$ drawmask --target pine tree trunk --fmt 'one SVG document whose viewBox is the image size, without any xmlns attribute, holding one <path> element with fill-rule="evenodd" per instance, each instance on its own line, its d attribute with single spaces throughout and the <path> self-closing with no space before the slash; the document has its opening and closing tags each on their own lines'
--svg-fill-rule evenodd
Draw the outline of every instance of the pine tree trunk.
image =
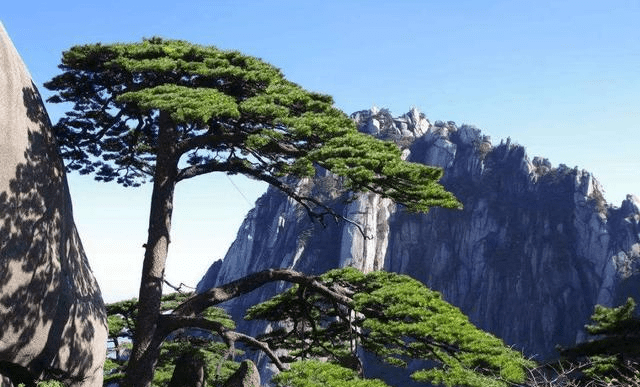
<svg viewBox="0 0 640 387">
<path fill-rule="evenodd" d="M 157 362 L 160 350 L 160 342 L 154 340 L 158 325 L 164 277 L 164 272 L 170 238 L 170 233 L 174 194 L 177 172 L 177 157 L 174 152 L 176 140 L 174 128 L 166 114 L 160 113 L 160 130 L 158 142 L 158 147 L 149 221 L 148 239 L 145 247 L 145 251 L 139 296 L 139 307 L 134 336 L 132 353 L 128 366 L 124 385 L 132 387 L 147 387 L 151 385 L 154 369 Z"/>
</svg>

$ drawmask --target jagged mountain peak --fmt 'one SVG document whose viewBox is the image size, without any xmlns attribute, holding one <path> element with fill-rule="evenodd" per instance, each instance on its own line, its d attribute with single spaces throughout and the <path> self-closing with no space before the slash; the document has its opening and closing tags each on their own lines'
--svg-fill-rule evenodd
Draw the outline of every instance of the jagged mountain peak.
<svg viewBox="0 0 640 387">
<path fill-rule="evenodd" d="M 414 107 L 408 112 L 398 117 L 393 117 L 388 109 L 384 108 L 380 109 L 376 107 L 370 108 L 372 109 L 359 111 L 351 114 L 351 118 L 355 121 L 360 131 L 377 137 L 382 139 L 398 141 L 404 139 L 410 139 L 418 137 L 428 132 L 432 125 L 423 113 Z"/>
<path fill-rule="evenodd" d="M 325 196 L 337 210 L 355 223 L 330 223 L 325 227 L 311 221 L 296 204 L 271 188 L 249 213 L 226 257 L 202 279 L 198 287 L 200 291 L 265 268 L 289 267 L 315 275 L 335 267 L 352 266 L 364 271 L 382 269 L 408 274 L 443 294 L 446 300 L 459 307 L 476 325 L 493 333 L 530 355 L 542 359 L 554 357 L 556 345 L 569 346 L 584 338 L 583 325 L 587 323 L 595 304 L 614 305 L 633 295 L 640 300 L 640 199 L 630 194 L 619 208 L 605 203 L 602 185 L 587 171 L 561 164 L 555 167 L 544 157 L 528 157 L 525 147 L 506 139 L 496 145 L 476 127 L 441 121 L 431 122 L 415 108 L 398 117 L 393 117 L 388 110 L 375 108 L 354 113 L 352 117 L 362 132 L 395 141 L 404 149 L 408 160 L 442 167 L 446 171 L 441 183 L 465 205 L 463 210 L 433 209 L 425 215 L 407 213 L 389 200 L 370 193 L 359 194 L 357 200 L 345 203 L 342 196 L 335 194 L 336 180 L 326 173 L 299 182 L 299 188 Z M 272 287 L 231 306 L 237 311 L 276 290 Z M 265 327 L 247 324 L 246 329 L 255 331 Z"/>
<path fill-rule="evenodd" d="M 533 185 L 544 176 L 555 177 L 573 174 L 576 179 L 576 186 L 583 197 L 591 198 L 595 197 L 602 201 L 603 188 L 597 179 L 590 173 L 577 167 L 571 168 L 564 164 L 554 167 L 547 158 L 537 156 L 530 158 L 524 146 L 512 142 L 511 138 L 504 139 L 497 145 L 492 144 L 490 136 L 484 134 L 476 126 L 464 124 L 458 127 L 454 121 L 436 121 L 432 124 L 424 114 L 414 107 L 400 116 L 394 117 L 388 109 L 373 107 L 368 110 L 357 111 L 351 115 L 360 131 L 382 139 L 394 141 L 404 148 L 413 149 L 411 160 L 441 167 L 446 169 L 452 166 L 459 148 L 463 150 L 473 150 L 466 161 L 476 163 L 475 168 L 468 168 L 478 174 L 483 173 L 487 163 L 486 158 L 489 153 L 494 153 L 493 162 L 498 156 L 503 161 L 511 159 L 510 166 L 519 166 L 523 174 L 528 175 Z M 602 206 L 611 206 L 603 202 Z"/>
</svg>

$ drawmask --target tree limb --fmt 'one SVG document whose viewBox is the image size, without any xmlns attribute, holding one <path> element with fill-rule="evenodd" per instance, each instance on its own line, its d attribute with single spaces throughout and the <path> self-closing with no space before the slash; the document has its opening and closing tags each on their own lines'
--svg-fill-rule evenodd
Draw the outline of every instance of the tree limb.
<svg viewBox="0 0 640 387">
<path fill-rule="evenodd" d="M 158 336 L 162 336 L 161 341 L 173 331 L 183 328 L 199 328 L 215 332 L 232 348 L 235 342 L 242 342 L 248 345 L 261 350 L 269 357 L 277 368 L 282 371 L 285 367 L 278 357 L 265 342 L 260 341 L 250 336 L 227 328 L 222 324 L 218 322 L 199 317 L 187 317 L 170 314 L 168 315 L 161 315 L 159 322 L 160 329 L 156 332 Z"/>
<path fill-rule="evenodd" d="M 302 206 L 313 220 L 317 220 L 325 227 L 324 217 L 329 216 L 335 219 L 344 221 L 354 226 L 366 240 L 374 238 L 367 234 L 362 225 L 338 213 L 328 205 L 313 197 L 298 194 L 294 189 L 286 184 L 280 179 L 269 173 L 259 169 L 249 167 L 243 163 L 241 159 L 237 159 L 231 160 L 229 159 L 224 162 L 216 162 L 212 161 L 202 164 L 190 166 L 182 169 L 178 172 L 177 178 L 177 182 L 197 176 L 213 172 L 233 172 L 243 174 L 265 182 L 278 189 L 294 200 Z M 318 207 L 321 211 L 316 210 Z"/>
<path fill-rule="evenodd" d="M 177 316 L 194 317 L 198 315 L 207 308 L 240 296 L 250 292 L 270 282 L 283 281 L 303 285 L 313 289 L 343 305 L 349 305 L 353 302 L 351 298 L 330 288 L 325 285 L 315 277 L 311 277 L 299 272 L 288 269 L 269 269 L 249 275 L 216 288 L 213 288 L 203 293 L 197 294 L 190 297 L 174 310 L 173 314 Z"/>
<path fill-rule="evenodd" d="M 267 343 L 258 340 L 251 336 L 235 331 L 226 331 L 225 334 L 228 338 L 234 341 L 238 341 L 243 342 L 248 345 L 261 350 L 269 357 L 277 368 L 281 371 L 286 369 L 285 365 L 281 362 L 279 358 L 270 348 Z"/>
</svg>

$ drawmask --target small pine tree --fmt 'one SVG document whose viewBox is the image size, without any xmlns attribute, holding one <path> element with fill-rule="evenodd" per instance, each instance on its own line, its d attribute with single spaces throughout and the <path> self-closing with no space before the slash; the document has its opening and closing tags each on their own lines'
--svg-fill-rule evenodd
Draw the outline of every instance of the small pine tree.
<svg viewBox="0 0 640 387">
<path fill-rule="evenodd" d="M 596 337 L 592 340 L 588 341 L 571 348 L 561 350 L 561 356 L 570 361 L 585 361 L 590 365 L 583 371 L 588 378 L 597 379 L 627 376 L 631 369 L 630 365 L 636 365 L 640 363 L 640 319 L 634 315 L 636 304 L 632 298 L 628 298 L 625 304 L 615 307 L 605 307 L 597 304 L 591 317 L 592 324 L 585 325 L 585 330 L 591 335 Z"/>
</svg>

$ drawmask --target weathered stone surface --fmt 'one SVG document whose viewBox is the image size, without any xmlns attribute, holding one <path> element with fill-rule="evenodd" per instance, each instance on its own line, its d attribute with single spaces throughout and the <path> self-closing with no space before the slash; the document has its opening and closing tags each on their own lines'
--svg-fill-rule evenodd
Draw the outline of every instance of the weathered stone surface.
<svg viewBox="0 0 640 387">
<path fill-rule="evenodd" d="M 64 170 L 52 133 L 51 125 L 37 90 L 5 30 L 0 23 L 0 325 L 0 372 L 8 376 L 22 372 L 36 378 L 55 376 L 63 378 L 70 386 L 102 386 L 102 366 L 106 351 L 106 314 L 99 289 L 88 263 L 74 224 L 70 197 Z"/>
<path fill-rule="evenodd" d="M 261 384 L 260 375 L 256 366 L 254 362 L 249 360 L 244 360 L 241 364 L 239 369 L 225 382 L 224 387 L 260 387 Z"/>
</svg>

